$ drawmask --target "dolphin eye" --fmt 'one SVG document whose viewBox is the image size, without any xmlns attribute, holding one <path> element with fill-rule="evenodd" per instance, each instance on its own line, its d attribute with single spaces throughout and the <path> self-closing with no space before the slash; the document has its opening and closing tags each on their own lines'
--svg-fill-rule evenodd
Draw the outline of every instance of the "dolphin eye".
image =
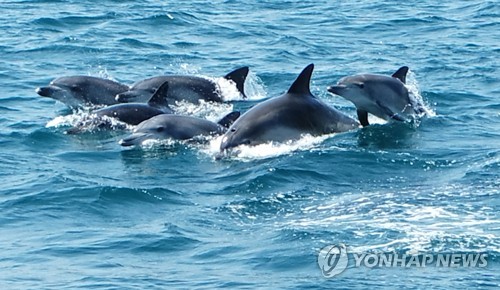
<svg viewBox="0 0 500 290">
<path fill-rule="evenodd" d="M 163 127 L 159 127 L 155 130 L 160 133 L 161 132 L 163 132 L 165 128 Z"/>
<path fill-rule="evenodd" d="M 235 128 L 231 128 L 230 131 L 231 132 L 236 132 L 236 129 Z"/>
<path fill-rule="evenodd" d="M 362 83 L 358 83 L 355 85 L 362 89 L 364 88 L 364 84 Z"/>
</svg>

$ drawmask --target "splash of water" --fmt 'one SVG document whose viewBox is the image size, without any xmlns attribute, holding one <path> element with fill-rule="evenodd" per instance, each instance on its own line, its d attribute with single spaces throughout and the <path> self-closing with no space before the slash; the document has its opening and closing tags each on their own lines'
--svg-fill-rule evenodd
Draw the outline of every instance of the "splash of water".
<svg viewBox="0 0 500 290">
<path fill-rule="evenodd" d="M 227 154 L 227 157 L 233 159 L 246 162 L 258 159 L 263 159 L 286 155 L 296 151 L 305 151 L 310 150 L 327 139 L 336 135 L 335 133 L 321 136 L 312 136 L 308 134 L 303 135 L 300 139 L 282 143 L 270 142 L 253 146 L 241 145 L 234 149 L 234 150 Z M 223 136 L 219 136 L 212 139 L 205 147 L 200 149 L 201 152 L 215 158 L 220 158 L 220 146 Z"/>
<path fill-rule="evenodd" d="M 266 91 L 261 79 L 256 75 L 250 71 L 245 81 L 244 90 L 245 95 L 247 96 L 248 100 L 259 100 L 267 97 Z M 242 96 L 236 87 L 234 82 L 221 77 L 219 78 L 208 78 L 217 84 L 219 88 L 218 92 L 224 102 L 231 101 L 243 100 Z"/>
<path fill-rule="evenodd" d="M 432 109 L 426 102 L 420 92 L 420 91 L 417 79 L 416 80 L 416 75 L 413 71 L 409 70 L 407 75 L 406 82 L 405 86 L 406 86 L 409 92 L 411 98 L 415 99 L 417 104 L 422 104 L 423 113 L 418 117 L 429 116 L 427 117 L 432 117 L 436 116 L 436 114 Z"/>
<path fill-rule="evenodd" d="M 193 116 L 209 120 L 213 122 L 217 122 L 223 117 L 229 113 L 233 111 L 233 105 L 228 103 L 220 103 L 206 102 L 201 99 L 199 104 L 195 104 L 188 102 L 184 101 L 176 102 L 175 110 L 176 114 Z"/>
<path fill-rule="evenodd" d="M 97 116 L 97 115 L 87 111 L 78 111 L 72 114 L 63 116 L 59 116 L 50 121 L 46 124 L 46 128 L 52 128 L 71 127 L 70 132 L 78 133 L 87 132 L 93 132 L 98 131 L 105 127 L 112 130 L 117 129 L 121 130 L 124 129 L 132 130 L 134 126 L 129 125 L 118 120 L 107 116 Z"/>
</svg>

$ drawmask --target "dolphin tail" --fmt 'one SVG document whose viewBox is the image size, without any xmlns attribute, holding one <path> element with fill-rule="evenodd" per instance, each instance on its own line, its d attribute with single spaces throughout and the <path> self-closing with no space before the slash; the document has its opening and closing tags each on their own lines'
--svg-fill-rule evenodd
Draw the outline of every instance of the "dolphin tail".
<svg viewBox="0 0 500 290">
<path fill-rule="evenodd" d="M 406 84 L 406 76 L 408 72 L 409 68 L 406 66 L 404 66 L 400 68 L 391 76 L 398 79 L 403 83 Z"/>
<path fill-rule="evenodd" d="M 155 92 L 152 96 L 148 102 L 149 105 L 153 107 L 168 107 L 167 96 L 167 94 L 169 86 L 168 81 L 165 81 Z"/>
<path fill-rule="evenodd" d="M 223 117 L 219 122 L 217 123 L 223 127 L 228 128 L 239 118 L 240 114 L 240 112 L 238 111 L 234 111 Z"/>
<path fill-rule="evenodd" d="M 314 68 L 314 64 L 309 64 L 309 65 L 305 67 L 294 82 L 289 89 L 287 93 L 290 94 L 304 95 L 308 95 L 308 96 L 312 95 L 310 91 L 310 82 L 312 74 Z"/>
<path fill-rule="evenodd" d="M 225 79 L 233 81 L 235 83 L 238 90 L 242 95 L 245 100 L 247 97 L 244 92 L 244 84 L 249 72 L 249 68 L 250 67 L 246 66 L 235 70 L 231 72 L 224 76 Z"/>
</svg>

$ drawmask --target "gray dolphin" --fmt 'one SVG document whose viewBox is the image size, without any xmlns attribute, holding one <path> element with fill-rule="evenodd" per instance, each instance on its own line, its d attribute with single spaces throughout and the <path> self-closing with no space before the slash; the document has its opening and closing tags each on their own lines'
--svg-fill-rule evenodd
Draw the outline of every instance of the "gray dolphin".
<svg viewBox="0 0 500 290">
<path fill-rule="evenodd" d="M 116 100 L 123 103 L 132 102 L 143 102 L 165 81 L 169 81 L 169 89 L 166 96 L 170 105 L 174 105 L 176 101 L 186 101 L 197 104 L 201 100 L 216 102 L 223 102 L 218 92 L 219 88 L 217 84 L 208 79 L 200 77 L 185 75 L 167 75 L 165 76 L 159 76 L 150 78 L 136 82 L 128 91 L 120 93 L 116 95 Z M 242 67 L 231 72 L 223 77 L 234 82 L 237 88 L 244 98 L 246 98 L 244 91 L 244 83 L 249 71 L 249 67 Z"/>
<path fill-rule="evenodd" d="M 240 115 L 238 111 L 228 114 L 217 123 L 191 116 L 173 115 L 159 115 L 151 118 L 139 124 L 132 134 L 125 138 L 119 141 L 120 145 L 125 146 L 140 145 L 143 141 L 153 139 L 157 140 L 166 139 L 185 140 L 192 139 L 198 136 L 210 136 L 223 134 L 227 129 Z"/>
<path fill-rule="evenodd" d="M 278 97 L 272 98 L 260 103 L 253 107 L 241 116 L 229 129 L 223 137 L 222 142 L 220 147 L 221 151 L 244 144 L 249 145 L 255 145 L 272 141 L 281 142 L 298 139 L 304 134 L 310 134 L 315 136 L 337 132 L 342 132 L 354 129 L 359 127 L 359 123 L 355 120 L 335 109 L 327 105 L 310 93 L 310 81 L 314 66 L 310 63 L 301 73 L 285 94 Z"/>
<path fill-rule="evenodd" d="M 137 125 L 140 123 L 157 115 L 164 114 L 171 114 L 173 113 L 164 97 L 165 93 L 168 89 L 168 82 L 164 82 L 157 90 L 147 103 L 128 103 L 116 104 L 93 111 L 91 116 L 95 116 L 90 123 L 93 127 L 104 128 L 109 127 L 112 125 L 106 117 L 113 118 L 121 122 L 131 125 Z M 65 132 L 72 134 L 78 133 L 84 130 L 89 125 L 83 122 Z"/>
<path fill-rule="evenodd" d="M 328 87 L 327 90 L 332 93 L 340 96 L 352 102 L 356 106 L 358 118 L 363 126 L 368 126 L 368 112 L 384 120 L 391 120 L 404 121 L 412 119 L 416 116 L 425 112 L 422 105 L 410 95 L 408 90 L 405 85 L 408 66 L 404 66 L 399 69 L 391 76 L 372 74 L 363 74 L 344 77 L 339 81 L 337 85 Z"/>
<path fill-rule="evenodd" d="M 67 76 L 55 79 L 48 84 L 50 85 L 43 87 L 39 87 L 36 89 L 36 93 L 41 96 L 51 98 L 59 101 L 74 109 L 85 106 L 102 105 L 112 105 L 119 102 L 115 100 L 115 96 L 120 93 L 127 91 L 130 88 L 126 85 L 107 79 L 89 76 Z"/>
</svg>

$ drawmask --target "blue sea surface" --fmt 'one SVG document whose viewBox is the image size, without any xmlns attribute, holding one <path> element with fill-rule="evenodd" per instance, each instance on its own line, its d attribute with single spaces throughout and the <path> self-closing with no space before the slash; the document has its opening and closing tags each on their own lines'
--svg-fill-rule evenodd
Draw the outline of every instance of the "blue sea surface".
<svg viewBox="0 0 500 290">
<path fill-rule="evenodd" d="M 500 1 L 349 1 L 252 1 L 248 0 L 186 1 L 136 1 L 14 0 L 0 2 L 0 198 L 0 289 L 220 289 L 499 289 L 500 281 Z M 306 137 L 292 144 L 276 144 L 244 149 L 240 155 L 217 160 L 217 138 L 206 144 L 174 142 L 127 149 L 117 144 L 127 130 L 93 131 L 77 135 L 64 134 L 69 125 L 78 117 L 62 103 L 36 95 L 35 87 L 44 86 L 56 77 L 72 75 L 100 76 L 129 84 L 148 77 L 166 74 L 192 74 L 218 78 L 239 67 L 249 65 L 251 72 L 246 89 L 249 100 L 236 99 L 221 105 L 206 104 L 200 108 L 185 106 L 182 110 L 216 120 L 233 109 L 245 111 L 264 99 L 282 94 L 307 64 L 315 63 L 311 91 L 320 99 L 351 116 L 357 115 L 352 103 L 328 93 L 325 88 L 336 83 L 341 77 L 359 73 L 391 74 L 404 64 L 410 67 L 409 84 L 425 102 L 431 114 L 416 124 L 376 123 L 370 127 L 319 138 Z M 340 275 L 326 279 L 318 265 L 318 254 L 324 246 L 345 244 L 350 254 L 373 253 L 422 254 L 462 253 L 487 255 L 487 267 L 357 267 L 352 264 Z"/>
</svg>

